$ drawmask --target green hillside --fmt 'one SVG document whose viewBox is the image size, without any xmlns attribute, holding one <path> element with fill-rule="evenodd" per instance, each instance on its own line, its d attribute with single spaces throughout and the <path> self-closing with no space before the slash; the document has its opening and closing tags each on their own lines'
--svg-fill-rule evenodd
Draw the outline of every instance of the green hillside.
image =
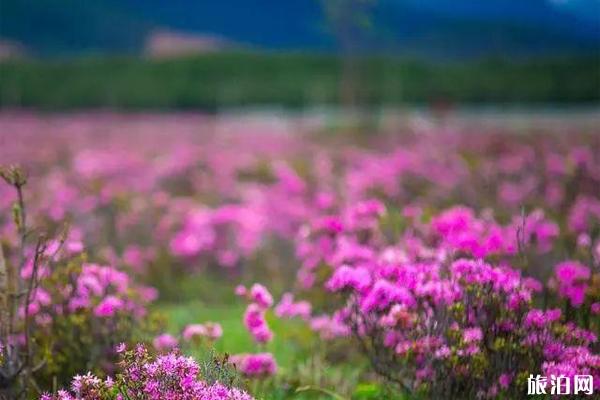
<svg viewBox="0 0 600 400">
<path fill-rule="evenodd" d="M 64 61 L 23 61 L 0 64 L 0 103 L 2 107 L 20 106 L 47 109 L 68 109 L 98 107 L 125 109 L 149 108 L 164 109 L 199 108 L 210 110 L 236 106 L 274 104 L 290 107 L 300 107 L 318 104 L 335 104 L 339 102 L 341 72 L 340 61 L 333 56 L 301 54 L 241 53 L 219 53 L 182 59 L 154 61 L 133 58 L 93 58 Z M 463 63 L 429 63 L 381 57 L 372 57 L 362 61 L 360 79 L 356 83 L 363 103 L 371 105 L 426 102 L 441 99 L 462 103 L 587 103 L 600 101 L 600 69 L 599 58 L 549 59 L 512 62 L 492 60 Z"/>
</svg>

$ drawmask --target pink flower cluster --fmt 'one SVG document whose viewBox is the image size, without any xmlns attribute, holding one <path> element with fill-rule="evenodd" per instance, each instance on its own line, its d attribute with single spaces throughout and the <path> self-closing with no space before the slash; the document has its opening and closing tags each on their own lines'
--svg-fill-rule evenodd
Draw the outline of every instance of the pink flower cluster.
<svg viewBox="0 0 600 400">
<path fill-rule="evenodd" d="M 103 261 L 111 267 L 87 263 L 62 286 L 50 285 L 52 270 L 44 264 L 39 272 L 43 280 L 28 308 L 20 310 L 20 316 L 33 315 L 39 327 L 51 325 L 53 315 L 88 314 L 104 329 L 118 317 L 138 323 L 154 293 L 135 283 L 134 278 L 157 279 L 151 271 L 201 270 L 199 266 L 223 266 L 232 277 L 242 269 L 246 273 L 289 256 L 286 245 L 293 241 L 299 267 L 294 294 L 284 294 L 274 310 L 275 316 L 303 318 L 324 341 L 351 335 L 371 358 L 375 370 L 415 390 L 429 387 L 431 399 L 446 396 L 451 388 L 466 388 L 463 397 L 521 397 L 520 373 L 598 373 L 596 332 L 600 326 L 600 157 L 598 138 L 571 132 L 567 135 L 508 136 L 466 128 L 459 134 L 434 129 L 421 121 L 411 121 L 407 134 L 366 139 L 366 146 L 327 144 L 279 127 L 254 125 L 222 118 L 215 122 L 219 135 L 197 134 L 206 124 L 205 117 L 156 115 L 129 116 L 103 115 L 41 116 L 28 114 L 0 115 L 0 160 L 26 164 L 36 185 L 26 187 L 29 219 L 48 221 L 55 229 L 62 220 L 73 221 L 72 234 L 65 243 L 68 254 L 80 254 L 85 239 L 90 259 Z M 255 341 L 264 346 L 274 338 L 266 319 L 274 302 L 266 287 L 258 284 L 236 291 L 249 302 L 243 321 Z M 0 241 L 15 248 L 19 238 L 10 221 L 15 195 L 0 184 Z M 248 377 L 272 374 L 276 368 L 272 356 L 240 355 L 236 362 Z M 183 342 L 217 338 L 221 333 L 217 325 L 191 324 L 182 333 Z M 181 338 L 165 334 L 155 337 L 155 347 L 165 353 L 179 344 Z M 77 379 L 76 392 L 108 383 L 89 376 Z M 165 356 L 165 363 L 180 363 L 187 383 L 195 387 L 183 361 Z M 30 262 L 19 272 L 25 278 L 33 272 Z M 150 379 L 146 394 L 163 384 Z M 156 370 L 167 367 L 154 361 L 146 363 Z"/>
<path fill-rule="evenodd" d="M 144 305 L 156 298 L 156 290 L 137 286 L 130 281 L 130 277 L 124 272 L 110 266 L 104 266 L 86 263 L 82 265 L 80 274 L 76 277 L 76 282 L 68 296 L 68 311 L 73 312 L 84 309 L 92 309 L 96 317 L 107 318 L 113 317 L 118 313 L 126 313 L 131 314 L 138 318 L 143 317 L 146 311 Z"/>
<path fill-rule="evenodd" d="M 600 199 L 596 197 L 581 195 L 580 194 L 575 201 L 568 215 L 568 226 L 571 231 L 577 233 L 581 233 L 590 232 L 594 226 L 600 226 Z"/>
<path fill-rule="evenodd" d="M 245 296 L 249 302 L 243 317 L 244 325 L 257 343 L 267 343 L 273 339 L 273 333 L 269 327 L 266 320 L 266 312 L 273 304 L 273 300 L 272 296 L 264 286 L 259 284 L 254 284 L 249 291 L 241 285 L 236 288 L 236 293 L 241 296 Z"/>
<path fill-rule="evenodd" d="M 298 247 L 304 270 L 310 273 L 315 266 L 324 262 L 331 268 L 331 276 L 324 284 L 325 290 L 342 294 L 346 303 L 330 317 L 324 316 L 312 320 L 313 327 L 326 339 L 336 335 L 328 329 L 334 320 L 343 327 L 336 330 L 342 334 L 352 332 L 369 356 L 377 372 L 414 390 L 427 387 L 431 395 L 442 395 L 455 382 L 466 382 L 473 396 L 496 397 L 501 390 L 508 394 L 517 389 L 507 384 L 516 373 L 546 370 L 550 372 L 565 370 L 569 375 L 590 374 L 600 380 L 599 355 L 594 354 L 597 336 L 564 317 L 559 310 L 544 311 L 533 308 L 534 297 L 544 288 L 540 281 L 509 265 L 529 243 L 543 253 L 550 250 L 559 233 L 556 224 L 546 220 L 542 212 L 535 212 L 506 226 L 499 225 L 488 216 L 479 218 L 467 207 L 455 207 L 436 215 L 428 222 L 410 209 L 411 222 L 395 244 L 389 242 L 374 218 L 382 212 L 372 213 L 368 223 L 348 224 L 348 217 L 354 206 L 337 217 L 319 218 L 298 237 Z M 577 262 L 569 261 L 558 265 L 551 281 L 561 297 L 566 298 L 576 308 L 584 303 L 591 276 L 591 270 Z M 472 377 L 482 373 L 499 383 L 491 386 L 478 385 Z M 480 371 L 482 361 L 494 369 Z M 499 260 L 496 265 L 482 258 Z M 521 349 L 531 355 L 520 356 Z"/>
<path fill-rule="evenodd" d="M 173 335 L 166 333 L 158 335 L 153 339 L 152 344 L 154 348 L 160 352 L 168 352 L 174 350 L 178 345 L 178 340 Z"/>
<path fill-rule="evenodd" d="M 252 336 L 255 342 L 262 345 L 273 340 L 273 333 L 269 327 L 265 316 L 267 311 L 273 304 L 273 298 L 267 288 L 260 284 L 255 283 L 249 290 L 240 284 L 234 291 L 238 296 L 245 297 L 249 303 L 244 313 L 243 320 L 245 326 Z M 273 375 L 277 372 L 277 365 L 272 353 L 259 353 L 251 354 L 238 354 L 231 357 L 230 362 L 244 375 L 251 378 L 261 378 Z"/>
<path fill-rule="evenodd" d="M 258 247 L 262 239 L 264 228 L 263 217 L 251 207 L 232 205 L 227 205 L 214 209 L 191 209 L 186 218 L 182 229 L 175 234 L 170 244 L 171 253 L 180 257 L 195 257 L 204 254 L 214 255 L 218 264 L 227 267 L 232 267 L 238 264 L 241 258 L 250 256 Z"/>
<path fill-rule="evenodd" d="M 248 377 L 255 378 L 265 377 L 274 375 L 277 371 L 277 364 L 271 353 L 257 353 L 253 354 L 238 354 L 231 357 L 230 362 L 244 375 Z"/>
<path fill-rule="evenodd" d="M 280 301 L 275 308 L 275 315 L 280 318 L 290 318 L 299 317 L 305 320 L 309 319 L 311 315 L 312 306 L 309 302 L 304 300 L 300 301 L 294 301 L 294 295 L 291 293 L 284 293 Z"/>
<path fill-rule="evenodd" d="M 441 241 L 440 246 L 449 250 L 463 252 L 478 257 L 484 257 L 495 254 L 514 254 L 520 250 L 519 246 L 528 246 L 534 242 L 539 252 L 548 252 L 552 247 L 554 241 L 559 235 L 559 229 L 557 224 L 544 218 L 543 210 L 537 210 L 528 215 L 521 217 L 514 217 L 512 223 L 506 226 L 499 225 L 491 218 L 477 218 L 472 209 L 461 206 L 457 206 L 442 212 L 431 221 L 431 228 Z"/>
<path fill-rule="evenodd" d="M 40 400 L 114 400 L 137 399 L 160 400 L 166 399 L 179 400 L 252 400 L 251 396 L 242 390 L 219 383 L 209 384 L 199 379 L 200 367 L 194 360 L 176 353 L 171 353 L 152 358 L 143 346 L 139 345 L 134 349 L 122 352 L 122 360 L 119 366 L 121 370 L 116 381 L 109 377 L 102 380 L 90 374 L 74 377 L 72 384 L 72 392 L 61 390 L 54 395 L 48 394 L 41 395 Z"/>
<path fill-rule="evenodd" d="M 103 333 L 99 330 L 89 333 L 101 335 L 115 334 L 118 327 L 125 329 L 125 325 L 117 322 L 138 323 L 147 315 L 147 306 L 157 298 L 157 291 L 153 288 L 137 284 L 127 273 L 111 266 L 88 263 L 79 264 L 79 259 L 66 258 L 59 260 L 59 267 L 41 265 L 37 274 L 42 278 L 41 284 L 33 290 L 27 311 L 23 306 L 19 311 L 19 316 L 24 319 L 26 314 L 36 323 L 37 332 L 46 334 L 61 326 L 61 321 L 75 315 L 82 317 L 81 322 L 91 326 L 96 323 L 110 330 Z M 31 273 L 27 265 L 20 273 L 27 279 Z M 62 265 L 71 262 L 70 266 Z"/>
<path fill-rule="evenodd" d="M 265 343 L 270 342 L 273 338 L 273 334 L 268 325 L 265 316 L 266 310 L 257 304 L 256 303 L 252 303 L 247 306 L 243 319 L 245 327 L 249 331 L 253 338 L 258 343 Z"/>
<path fill-rule="evenodd" d="M 591 270 L 587 267 L 576 261 L 566 261 L 559 264 L 555 267 L 555 275 L 551 280 L 550 285 L 557 288 L 559 296 L 568 299 L 571 305 L 575 307 L 579 307 L 583 304 L 591 275 Z"/>
<path fill-rule="evenodd" d="M 314 332 L 318 333 L 320 338 L 323 340 L 332 340 L 338 338 L 346 337 L 350 336 L 351 332 L 350 328 L 346 322 L 345 319 L 344 313 L 339 312 L 331 316 L 324 314 L 311 318 L 310 323 L 310 327 Z"/>
<path fill-rule="evenodd" d="M 223 331 L 221 325 L 217 323 L 211 322 L 207 322 L 203 324 L 195 324 L 187 325 L 182 332 L 182 336 L 184 340 L 189 341 L 199 340 L 205 338 L 211 341 L 217 340 L 223 335 Z"/>
</svg>

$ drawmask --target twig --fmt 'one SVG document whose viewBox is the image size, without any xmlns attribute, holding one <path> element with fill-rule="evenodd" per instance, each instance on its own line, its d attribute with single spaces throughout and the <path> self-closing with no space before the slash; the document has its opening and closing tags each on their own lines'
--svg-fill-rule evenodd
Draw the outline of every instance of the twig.
<svg viewBox="0 0 600 400">
<path fill-rule="evenodd" d="M 30 278 L 24 305 L 25 309 L 25 325 L 24 329 L 25 337 L 25 372 L 28 376 L 28 379 L 31 380 L 31 371 L 30 364 L 31 360 L 30 335 L 31 318 L 30 317 L 29 309 L 32 299 L 31 297 L 38 284 L 37 279 L 40 261 L 46 249 L 46 243 L 44 237 L 39 237 L 36 245 L 32 269 L 32 274 Z"/>
</svg>

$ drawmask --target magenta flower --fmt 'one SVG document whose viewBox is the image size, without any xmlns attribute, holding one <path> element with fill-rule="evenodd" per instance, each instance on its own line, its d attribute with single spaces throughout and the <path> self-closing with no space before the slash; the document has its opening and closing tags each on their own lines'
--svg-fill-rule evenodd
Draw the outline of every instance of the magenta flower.
<svg viewBox="0 0 600 400">
<path fill-rule="evenodd" d="M 198 339 L 206 338 L 210 340 L 215 340 L 221 337 L 223 333 L 222 329 L 220 324 L 211 322 L 207 322 L 203 324 L 194 324 L 188 325 L 184 328 L 182 336 L 185 341 L 199 340 Z"/>
<path fill-rule="evenodd" d="M 200 339 L 205 336 L 206 336 L 206 329 L 204 325 L 200 324 L 192 324 L 186 326 L 183 331 L 182 336 L 185 341 L 191 341 L 195 339 Z"/>
<path fill-rule="evenodd" d="M 246 296 L 247 292 L 247 290 L 245 286 L 241 285 L 237 285 L 235 289 L 235 294 L 238 296 Z"/>
<path fill-rule="evenodd" d="M 250 290 L 250 299 L 254 302 L 260 306 L 264 308 L 270 308 L 273 304 L 273 300 L 272 296 L 266 288 L 262 284 L 255 283 Z"/>
<path fill-rule="evenodd" d="M 311 318 L 310 323 L 310 328 L 314 331 L 318 333 L 322 340 L 331 340 L 337 338 L 344 337 L 348 337 L 350 334 L 350 327 L 341 322 L 336 316 L 332 317 L 327 315 L 322 315 L 315 317 Z"/>
<path fill-rule="evenodd" d="M 123 300 L 115 296 L 110 295 L 106 297 L 96 306 L 94 310 L 94 314 L 99 317 L 111 317 L 115 315 L 118 311 L 122 310 L 125 304 Z"/>
<path fill-rule="evenodd" d="M 511 383 L 512 382 L 512 378 L 511 374 L 509 374 L 505 373 L 499 376 L 498 382 L 501 388 L 503 389 L 507 389 Z"/>
<path fill-rule="evenodd" d="M 114 380 L 108 376 L 104 381 L 89 373 L 82 376 L 74 376 L 71 387 L 72 393 L 65 390 L 58 390 L 56 394 L 42 394 L 39 400 L 106 400 L 113 399 L 115 391 L 121 392 L 114 397 L 115 400 L 123 400 L 121 393 L 126 393 L 128 398 L 156 400 L 168 399 L 187 400 L 253 400 L 250 395 L 240 389 L 225 386 L 217 382 L 209 384 L 200 379 L 200 367 L 192 358 L 183 356 L 177 353 L 171 353 L 152 358 L 143 346 L 138 345 L 135 351 L 128 352 L 118 365 L 120 371 L 118 380 Z M 268 355 L 257 354 L 249 357 L 243 366 L 250 376 L 265 376 L 275 372 L 276 366 L 273 359 L 269 359 Z"/>
<path fill-rule="evenodd" d="M 463 339 L 465 343 L 473 343 L 480 342 L 483 338 L 483 334 L 480 328 L 476 327 L 472 328 L 464 329 L 463 334 Z"/>
<path fill-rule="evenodd" d="M 294 298 L 293 294 L 289 293 L 285 293 L 279 303 L 275 308 L 275 315 L 281 318 L 285 317 L 288 318 L 299 317 L 306 320 L 310 317 L 311 312 L 312 308 L 311 304 L 307 301 L 302 301 L 294 302 Z"/>
<path fill-rule="evenodd" d="M 177 339 L 173 336 L 167 333 L 162 334 L 157 336 L 153 339 L 153 345 L 158 351 L 165 352 L 169 351 L 175 348 L 178 344 Z"/>
<path fill-rule="evenodd" d="M 265 309 L 255 303 L 252 303 L 248 305 L 243 318 L 246 328 L 252 336 L 255 341 L 259 343 L 265 343 L 271 341 L 273 337 L 273 334 L 269 327 L 265 318 Z"/>
<path fill-rule="evenodd" d="M 552 309 L 544 311 L 537 309 L 532 309 L 525 315 L 524 320 L 524 326 L 527 328 L 536 328 L 540 329 L 553 323 L 554 322 L 559 320 L 562 314 L 560 309 Z"/>
<path fill-rule="evenodd" d="M 342 267 L 337 268 L 330 279 L 326 282 L 326 288 L 331 291 L 339 291 L 345 289 L 352 289 L 360 292 L 368 288 L 371 284 L 371 275 L 367 269 L 360 267 L 354 268 L 344 265 L 340 266 Z"/>
<path fill-rule="evenodd" d="M 256 354 L 243 354 L 233 355 L 230 359 L 231 363 L 234 364 L 239 371 L 246 376 L 256 378 L 270 376 L 274 375 L 277 371 L 277 364 L 272 354 L 270 353 L 258 353 Z"/>
<path fill-rule="evenodd" d="M 223 331 L 221 326 L 219 323 L 209 322 L 205 322 L 204 325 L 206 332 L 205 336 L 211 340 L 216 340 L 223 336 Z"/>
<path fill-rule="evenodd" d="M 575 261 L 566 261 L 555 266 L 555 278 L 559 295 L 564 298 L 567 298 L 574 307 L 579 307 L 583 304 L 591 272 L 589 268 Z"/>
</svg>

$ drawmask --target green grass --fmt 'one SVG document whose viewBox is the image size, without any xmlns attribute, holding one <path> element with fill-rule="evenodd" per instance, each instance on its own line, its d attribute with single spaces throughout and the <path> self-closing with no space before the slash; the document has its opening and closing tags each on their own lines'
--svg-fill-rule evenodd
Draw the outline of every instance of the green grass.
<svg viewBox="0 0 600 400">
<path fill-rule="evenodd" d="M 294 361 L 298 361 L 298 357 L 302 357 L 302 350 L 299 343 L 303 334 L 305 340 L 309 334 L 301 324 L 293 321 L 283 321 L 276 318 L 270 313 L 267 318 L 270 325 L 275 334 L 275 339 L 264 347 L 257 347 L 253 342 L 250 335 L 245 328 L 242 321 L 245 306 L 240 299 L 240 304 L 222 305 L 211 305 L 198 301 L 194 301 L 184 304 L 163 304 L 158 306 L 157 310 L 166 317 L 168 322 L 167 332 L 178 335 L 187 324 L 194 323 L 201 323 L 209 321 L 220 323 L 224 332 L 223 337 L 215 343 L 215 348 L 218 352 L 231 354 L 247 352 L 265 351 L 272 352 L 282 368 L 289 368 Z M 199 356 L 203 349 L 192 349 L 192 355 Z"/>
<path fill-rule="evenodd" d="M 356 358 L 350 361 L 335 363 L 325 360 L 325 356 L 328 351 L 303 322 L 277 319 L 270 311 L 267 315 L 268 322 L 275 335 L 272 342 L 263 347 L 255 345 L 241 322 L 246 305 L 241 301 L 229 304 L 213 304 L 195 300 L 186 302 L 163 303 L 156 306 L 154 310 L 166 317 L 166 331 L 177 336 L 187 324 L 211 321 L 220 323 L 223 329 L 223 337 L 215 343 L 214 350 L 221 354 L 225 353 L 232 354 L 247 352 L 267 351 L 272 353 L 277 361 L 279 369 L 277 377 L 263 382 L 246 381 L 246 386 L 258 399 L 290 399 L 297 400 L 320 399 L 354 399 L 358 400 L 391 399 L 401 400 L 405 398 L 371 376 L 366 377 L 367 365 L 364 359 Z M 204 359 L 209 351 L 205 348 L 184 348 L 184 351 L 198 359 Z M 343 350 L 350 353 L 355 352 L 355 348 L 349 347 Z"/>
<path fill-rule="evenodd" d="M 151 60 L 123 57 L 62 60 L 29 60 L 0 63 L 0 106 L 7 107 L 21 106 L 52 110 L 104 107 L 120 109 L 175 109 L 198 108 L 213 110 L 250 105 L 278 105 L 295 108 L 317 105 L 334 105 L 340 102 L 342 75 L 340 60 L 334 56 L 296 53 L 230 53 L 224 52 L 170 60 Z M 600 101 L 600 65 L 598 57 L 519 60 L 471 60 L 460 62 L 422 62 L 389 57 L 369 57 L 360 62 L 360 76 L 355 79 L 361 102 L 371 106 L 412 103 L 424 103 L 437 99 L 445 99 L 461 103 L 527 104 L 544 103 L 591 103 Z"/>
</svg>

